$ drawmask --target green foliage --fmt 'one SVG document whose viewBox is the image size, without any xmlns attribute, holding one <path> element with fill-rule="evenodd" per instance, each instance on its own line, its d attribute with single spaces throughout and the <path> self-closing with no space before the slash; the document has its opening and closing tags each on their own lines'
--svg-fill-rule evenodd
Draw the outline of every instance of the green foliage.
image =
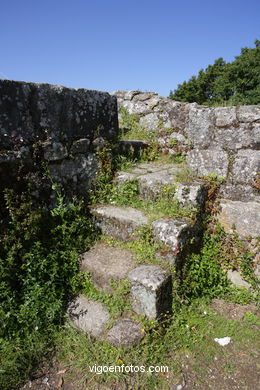
<svg viewBox="0 0 260 390">
<path fill-rule="evenodd" d="M 105 187 L 103 189 L 104 196 L 102 198 L 102 202 L 122 206 L 128 206 L 141 209 L 148 217 L 150 222 L 151 221 L 164 217 L 184 217 L 193 219 L 195 217 L 197 210 L 192 207 L 184 206 L 177 200 L 173 198 L 176 190 L 176 185 L 168 185 L 161 188 L 157 196 L 152 199 L 141 199 L 139 195 L 139 190 L 137 180 L 130 180 L 115 186 L 109 184 Z"/>
<path fill-rule="evenodd" d="M 177 89 L 173 92 L 171 91 L 169 97 L 175 100 L 190 102 L 197 102 L 198 104 L 215 105 L 235 105 L 260 104 L 260 75 L 259 71 L 260 59 L 260 41 L 255 40 L 255 48 L 242 48 L 239 56 L 235 57 L 234 61 L 230 63 L 226 63 L 222 58 L 217 59 L 213 65 L 209 65 L 205 70 L 200 70 L 197 76 L 192 76 L 190 80 L 179 85 Z"/>
<path fill-rule="evenodd" d="M 221 247 L 215 236 L 206 232 L 204 235 L 201 250 L 199 254 L 193 254 L 189 255 L 184 266 L 183 273 L 184 280 L 183 281 L 183 293 L 189 297 L 195 297 L 208 296 L 211 298 L 223 295 L 229 289 L 229 283 L 224 272 L 222 271 L 221 264 Z"/>
<path fill-rule="evenodd" d="M 126 311 L 131 309 L 130 301 L 129 300 L 130 284 L 128 280 L 123 280 L 119 281 L 111 280 L 110 285 L 114 292 L 107 292 L 97 289 L 93 284 L 91 277 L 88 273 L 84 274 L 85 279 L 82 286 L 82 293 L 87 297 L 96 301 L 102 302 L 106 306 L 112 317 L 112 319 L 116 319 Z"/>
<path fill-rule="evenodd" d="M 80 289 L 81 281 L 79 270 L 78 253 L 90 247 L 96 235 L 94 228 L 87 215 L 83 202 L 79 202 L 74 199 L 70 202 L 65 203 L 65 197 L 61 189 L 54 184 L 53 189 L 56 194 L 56 206 L 51 210 L 42 202 L 34 200 L 31 194 L 32 187 L 28 185 L 26 190 L 19 194 L 11 190 L 5 190 L 5 219 L 1 221 L 0 276 L 0 293 L 1 297 L 0 308 L 0 340 L 1 356 L 0 385 L 1 389 L 11 389 L 12 385 L 8 382 L 15 371 L 21 373 L 14 376 L 12 383 L 23 379 L 25 375 L 29 372 L 42 354 L 57 326 L 63 323 L 63 318 L 67 303 L 71 296 Z"/>
<path fill-rule="evenodd" d="M 107 386 L 114 384 L 123 385 L 129 380 L 133 388 L 143 389 L 169 389 L 171 378 L 176 379 L 183 368 L 183 358 L 187 354 L 189 364 L 194 358 L 197 363 L 197 374 L 202 366 L 204 382 L 207 383 L 208 372 L 203 368 L 213 365 L 216 360 L 220 361 L 223 357 L 223 350 L 213 339 L 217 337 L 231 336 L 233 353 L 248 353 L 247 346 L 256 343 L 256 350 L 259 343 L 257 338 L 256 319 L 254 315 L 246 314 L 244 321 L 233 321 L 217 314 L 203 299 L 194 301 L 190 306 L 183 305 L 178 313 L 172 318 L 167 318 L 164 322 L 152 321 L 145 321 L 143 324 L 144 338 L 137 348 L 130 347 L 120 348 L 112 346 L 108 343 L 100 340 L 95 340 L 88 338 L 83 334 L 72 329 L 64 328 L 57 336 L 58 358 L 62 360 L 64 365 L 69 368 L 74 379 L 82 378 L 82 389 L 94 389 L 98 387 L 97 383 L 101 383 Z M 147 368 L 151 365 L 155 366 L 162 365 L 169 367 L 169 375 L 157 375 L 146 373 L 123 373 L 107 372 L 102 375 L 93 376 L 88 367 L 96 365 L 100 366 L 109 365 L 114 366 L 123 365 L 143 366 Z M 227 363 L 231 360 L 228 350 L 225 354 Z"/>
<path fill-rule="evenodd" d="M 253 270 L 252 261 L 253 257 L 246 247 L 244 243 L 240 241 L 236 235 L 230 235 L 225 233 L 222 227 L 218 225 L 214 225 L 213 231 L 209 226 L 203 237 L 200 252 L 191 254 L 187 257 L 183 270 L 183 277 L 182 294 L 190 299 L 198 297 L 210 297 L 208 298 L 222 297 L 235 303 L 245 304 L 251 302 L 257 303 L 259 296 L 259 282 L 255 276 Z M 245 279 L 252 285 L 252 289 L 248 290 L 234 286 L 227 280 L 226 271 L 235 268 L 240 270 Z"/>
</svg>

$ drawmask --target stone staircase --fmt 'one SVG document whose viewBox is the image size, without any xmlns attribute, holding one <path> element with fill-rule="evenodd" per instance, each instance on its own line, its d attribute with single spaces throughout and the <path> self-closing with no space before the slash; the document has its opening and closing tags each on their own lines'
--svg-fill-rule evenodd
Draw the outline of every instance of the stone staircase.
<svg viewBox="0 0 260 390">
<path fill-rule="evenodd" d="M 125 346 L 137 344 L 145 334 L 140 323 L 141 318 L 160 319 L 164 316 L 171 316 L 172 298 L 173 265 L 181 268 L 186 252 L 199 242 L 201 233 L 201 224 L 207 192 L 205 183 L 199 181 L 187 183 L 178 182 L 175 175 L 184 171 L 182 166 L 175 164 L 167 164 L 143 163 L 137 165 L 128 172 L 119 172 L 115 179 L 115 185 L 120 185 L 130 180 L 135 180 L 138 184 L 141 201 L 150 200 L 155 202 L 164 187 L 174 185 L 175 191 L 173 198 L 182 206 L 192 207 L 196 212 L 196 217 L 191 220 L 187 218 L 176 218 L 169 216 L 150 221 L 144 210 L 131 207 L 108 204 L 91 206 L 90 211 L 97 226 L 103 235 L 123 243 L 132 242 L 134 246 L 139 239 L 143 228 L 149 228 L 154 241 L 161 245 L 163 250 L 157 253 L 158 260 L 156 264 L 141 264 L 137 262 L 135 256 L 131 251 L 118 246 L 109 245 L 104 240 L 96 243 L 92 249 L 82 255 L 81 260 L 81 271 L 90 273 L 92 282 L 97 290 L 113 294 L 113 287 L 110 280 L 118 282 L 127 280 L 129 284 L 129 299 L 132 308 L 118 318 L 113 319 L 103 303 L 87 298 L 83 295 L 79 296 L 71 305 L 69 309 L 70 320 L 72 325 L 96 338 L 102 338 L 117 346 Z"/>
</svg>

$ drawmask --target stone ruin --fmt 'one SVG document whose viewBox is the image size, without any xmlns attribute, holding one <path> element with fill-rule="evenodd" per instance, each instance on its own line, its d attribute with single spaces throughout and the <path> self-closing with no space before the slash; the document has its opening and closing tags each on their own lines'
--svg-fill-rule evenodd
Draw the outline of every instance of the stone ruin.
<svg viewBox="0 0 260 390">
<path fill-rule="evenodd" d="M 225 179 L 218 194 L 220 207 L 218 219 L 228 233 L 233 232 L 235 228 L 239 236 L 255 249 L 255 273 L 259 275 L 259 248 L 254 248 L 260 233 L 260 177 L 260 106 L 217 107 L 213 108 L 174 101 L 151 93 L 136 91 L 119 91 L 111 94 L 83 89 L 72 89 L 59 86 L 0 80 L 0 165 L 1 187 L 12 186 L 21 164 L 29 171 L 35 171 L 41 163 L 45 164 L 53 181 L 60 183 L 73 195 L 83 196 L 89 190 L 99 168 L 96 153 L 105 144 L 116 144 L 118 133 L 118 108 L 122 107 L 135 116 L 144 130 L 156 132 L 158 142 L 167 153 L 176 153 L 176 149 L 186 156 L 187 166 L 199 179 L 190 183 L 179 183 L 174 197 L 182 204 L 191 205 L 199 210 L 196 221 L 188 222 L 184 219 L 164 218 L 153 221 L 151 228 L 154 239 L 162 243 L 170 250 L 165 254 L 157 255 L 172 265 L 179 263 L 187 251 L 192 250 L 190 242 L 198 240 L 201 235 L 201 219 L 207 195 L 205 185 L 201 179 L 204 175 L 215 174 Z M 81 257 L 81 270 L 90 272 L 95 286 L 104 291 L 111 291 L 110 280 L 127 279 L 131 285 L 132 312 L 151 318 L 158 318 L 165 313 L 171 314 L 172 282 L 173 275 L 161 265 L 137 264 L 132 254 L 125 250 L 99 243 Z M 110 315 L 103 304 L 90 300 L 81 294 L 68 308 L 71 324 L 95 337 L 106 339 L 116 346 L 134 345 L 142 339 L 143 333 L 138 323 L 131 317 L 118 318 L 110 327 Z M 102 233 L 124 241 L 138 240 L 138 229 L 148 225 L 147 217 L 141 210 L 110 205 L 94 205 L 90 210 L 96 224 Z M 138 164 L 131 172 L 119 172 L 116 178 L 117 184 L 132 179 L 138 180 L 141 199 L 153 199 L 162 186 L 173 183 L 180 168 L 170 164 L 159 167 L 153 164 Z M 141 141 L 132 140 L 121 143 L 121 152 L 131 147 L 141 148 L 146 147 Z M 238 284 L 248 287 L 247 283 L 229 270 L 229 278 Z"/>
</svg>

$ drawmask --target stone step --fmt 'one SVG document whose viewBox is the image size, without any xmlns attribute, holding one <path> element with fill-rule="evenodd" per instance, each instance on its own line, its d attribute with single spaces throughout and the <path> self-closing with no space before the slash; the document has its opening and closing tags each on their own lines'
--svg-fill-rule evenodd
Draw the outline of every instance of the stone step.
<svg viewBox="0 0 260 390">
<path fill-rule="evenodd" d="M 200 221 L 193 222 L 183 219 L 174 219 L 175 218 L 162 218 L 153 222 L 151 226 L 154 239 L 164 244 L 165 248 L 158 253 L 158 257 L 171 264 L 175 264 L 176 260 L 181 259 L 186 252 L 188 248 L 191 248 L 191 242 L 197 243 L 200 237 L 201 227 Z M 148 220 L 142 211 L 133 208 L 107 205 L 103 206 L 96 206 L 91 208 L 91 212 L 94 216 L 97 225 L 101 230 L 103 234 L 124 241 L 134 241 L 139 239 L 138 230 L 148 224 Z M 91 251 L 84 255 L 85 259 L 82 266 L 86 263 L 86 268 L 93 272 L 93 268 L 98 267 L 96 275 L 94 272 L 94 282 L 104 288 L 109 289 L 108 281 L 106 275 L 100 271 L 103 267 L 102 262 L 105 263 L 105 255 L 103 259 L 102 251 L 97 247 L 93 249 L 94 257 L 99 258 L 95 267 L 93 261 L 93 256 Z M 111 268 L 112 272 L 107 275 L 111 276 L 113 272 L 116 276 L 111 260 L 107 266 Z M 106 250 L 108 254 L 112 250 L 108 248 Z M 120 252 L 117 253 L 116 258 L 120 257 Z M 130 265 L 129 255 L 126 257 Z"/>
<path fill-rule="evenodd" d="M 144 336 L 141 325 L 137 323 L 131 319 L 127 318 L 120 318 L 116 323 L 109 331 L 107 335 L 107 339 L 112 345 L 120 347 L 121 346 L 126 347 L 124 346 L 137 345 Z"/>
<path fill-rule="evenodd" d="M 90 212 L 94 217 L 96 224 L 100 229 L 103 234 L 119 239 L 129 241 L 134 241 L 138 239 L 138 230 L 144 226 L 148 224 L 148 219 L 142 211 L 129 207 L 122 207 L 107 205 L 101 206 L 94 206 L 90 208 Z"/>
<path fill-rule="evenodd" d="M 108 292 L 114 291 L 110 285 L 110 280 L 116 280 L 118 281 L 126 278 L 129 272 L 136 266 L 135 262 L 134 257 L 130 251 L 116 247 L 110 246 L 102 242 L 97 242 L 95 246 L 81 256 L 81 271 L 90 271 L 94 285 L 98 288 Z"/>
<path fill-rule="evenodd" d="M 172 300 L 172 277 L 170 273 L 159 266 L 151 265 L 142 265 L 132 270 L 128 275 L 128 278 L 132 284 L 131 294 L 133 309 L 137 314 L 145 314 L 150 319 L 154 319 L 159 317 L 163 314 L 171 312 Z"/>
<path fill-rule="evenodd" d="M 144 336 L 141 325 L 129 318 L 119 318 L 110 330 L 108 329 L 110 320 L 110 315 L 103 304 L 93 300 L 87 299 L 84 295 L 80 295 L 71 303 L 67 311 L 69 318 L 69 324 L 76 329 L 88 334 L 94 338 L 105 339 L 115 346 L 125 346 L 136 345 Z"/>
<path fill-rule="evenodd" d="M 149 318 L 157 318 L 162 314 L 170 311 L 171 305 L 171 276 L 169 272 L 164 270 L 161 266 L 155 265 L 137 265 L 135 261 L 134 257 L 130 251 L 116 247 L 110 246 L 100 241 L 89 251 L 83 254 L 81 260 L 81 270 L 90 272 L 95 286 L 103 291 L 114 292 L 110 284 L 110 280 L 122 280 L 127 278 L 131 284 L 131 293 L 129 297 L 134 311 L 139 314 L 145 315 Z"/>
<path fill-rule="evenodd" d="M 100 338 L 102 337 L 110 319 L 110 315 L 103 304 L 86 298 L 84 295 L 80 295 L 71 303 L 68 309 L 68 313 L 69 317 L 70 325 L 77 329 L 87 333 L 96 338 Z"/>
<path fill-rule="evenodd" d="M 207 194 L 205 183 L 199 181 L 188 183 L 181 183 L 176 179 L 176 175 L 183 172 L 183 168 L 176 164 L 167 164 L 161 165 L 149 163 L 142 163 L 144 164 L 139 164 L 129 172 L 118 172 L 116 179 L 117 183 L 120 184 L 130 180 L 137 180 L 139 187 L 141 199 L 153 199 L 157 197 L 165 186 L 174 185 L 176 189 L 174 197 L 176 199 L 185 205 L 191 205 L 195 207 L 203 207 Z"/>
<path fill-rule="evenodd" d="M 149 146 L 147 142 L 142 140 L 122 140 L 118 142 L 118 153 L 126 156 L 130 155 L 134 158 L 140 158 L 145 150 L 149 148 Z"/>
<path fill-rule="evenodd" d="M 157 220 L 152 223 L 152 231 L 154 239 L 166 245 L 170 249 L 167 251 L 158 253 L 158 256 L 170 263 L 175 264 L 176 260 L 182 259 L 184 255 L 193 245 L 197 244 L 200 238 L 201 229 L 201 225 L 199 221 L 195 222 L 189 222 L 183 219 L 163 218 Z"/>
</svg>

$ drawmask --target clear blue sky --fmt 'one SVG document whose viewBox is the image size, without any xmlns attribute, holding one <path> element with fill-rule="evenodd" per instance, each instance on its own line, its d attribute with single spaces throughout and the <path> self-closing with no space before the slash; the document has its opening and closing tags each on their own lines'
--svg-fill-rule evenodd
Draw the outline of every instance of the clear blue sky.
<svg viewBox="0 0 260 390">
<path fill-rule="evenodd" d="M 219 57 L 223 57 L 227 61 L 233 60 L 235 56 L 240 54 L 241 47 L 254 47 L 254 39 L 260 39 L 260 0 L 254 0 L 185 0 L 127 0 L 2 0 L 0 4 L 0 78 L 29 81 L 45 82 L 79 88 L 80 87 L 107 91 L 133 89 L 157 92 L 164 97 L 173 89 Z"/>
</svg>

